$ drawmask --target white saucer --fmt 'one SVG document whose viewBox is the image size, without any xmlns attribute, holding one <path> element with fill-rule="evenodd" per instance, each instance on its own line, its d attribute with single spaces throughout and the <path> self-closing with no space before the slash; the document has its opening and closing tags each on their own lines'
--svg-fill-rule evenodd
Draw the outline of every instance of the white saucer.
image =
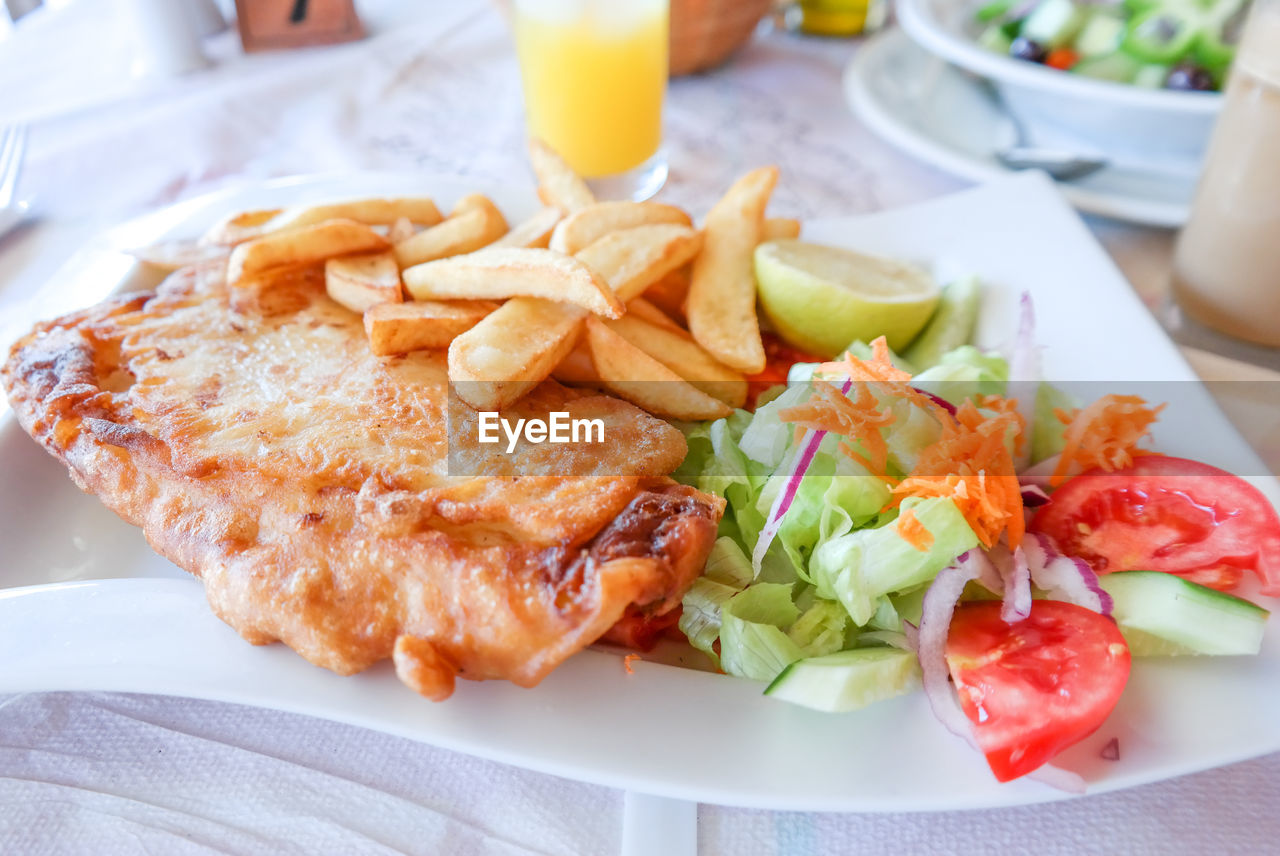
<svg viewBox="0 0 1280 856">
<path fill-rule="evenodd" d="M 914 44 L 903 32 L 893 29 L 865 43 L 844 72 L 845 94 L 854 112 L 877 134 L 908 153 L 943 170 L 979 183 L 1010 172 L 995 160 L 992 151 L 1013 141 L 1012 122 L 972 77 Z M 1178 227 L 1185 223 L 1194 189 L 1194 165 L 1181 174 L 1149 172 L 1123 166 L 1112 166 L 1077 181 L 1058 183 L 1064 194 L 1080 211 L 1151 226 Z"/>
</svg>

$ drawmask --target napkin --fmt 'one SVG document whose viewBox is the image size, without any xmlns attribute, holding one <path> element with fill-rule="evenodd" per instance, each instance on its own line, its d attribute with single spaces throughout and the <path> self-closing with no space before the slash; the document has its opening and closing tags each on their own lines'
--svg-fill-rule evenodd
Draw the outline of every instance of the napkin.
<svg viewBox="0 0 1280 856">
<path fill-rule="evenodd" d="M 10 696 L 0 703 L 0 841 L 8 854 L 134 853 L 193 854 L 391 853 L 502 856 L 549 854 L 594 856 L 620 852 L 622 792 L 515 768 L 351 726 L 250 707 L 170 697 L 98 693 L 51 693 Z M 1042 805 L 993 810 L 920 814 L 828 814 L 759 811 L 704 805 L 699 809 L 699 854 L 798 856 L 805 854 L 883 856 L 997 853 L 1006 856 L 1096 853 L 1139 854 L 1268 853 L 1280 838 L 1280 822 L 1270 807 L 1280 804 L 1280 754 L 1135 789 Z"/>
</svg>

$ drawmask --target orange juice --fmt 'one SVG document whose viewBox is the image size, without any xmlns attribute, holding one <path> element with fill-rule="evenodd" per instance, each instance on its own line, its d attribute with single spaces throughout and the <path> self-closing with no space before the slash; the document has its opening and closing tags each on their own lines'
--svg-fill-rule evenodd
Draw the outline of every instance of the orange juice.
<svg viewBox="0 0 1280 856">
<path fill-rule="evenodd" d="M 587 178 L 618 174 L 639 166 L 657 152 L 661 139 L 661 113 L 667 78 L 668 0 L 516 0 L 514 24 L 530 133 L 554 147 L 577 172 Z"/>
</svg>

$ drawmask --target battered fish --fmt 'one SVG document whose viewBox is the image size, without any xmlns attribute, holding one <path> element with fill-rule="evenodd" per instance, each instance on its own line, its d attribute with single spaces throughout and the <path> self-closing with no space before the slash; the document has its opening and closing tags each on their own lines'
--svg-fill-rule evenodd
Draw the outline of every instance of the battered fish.
<svg viewBox="0 0 1280 856">
<path fill-rule="evenodd" d="M 75 482 L 143 531 L 155 550 L 202 579 L 214 612 L 253 644 L 282 641 L 315 664 L 348 675 L 390 656 L 402 681 L 431 699 L 445 699 L 457 678 L 506 679 L 530 687 L 573 653 L 596 640 L 622 618 L 668 613 L 703 567 L 723 508 L 722 501 L 664 478 L 681 462 L 686 448 L 679 430 L 615 399 L 545 383 L 519 406 L 601 418 L 608 442 L 591 447 L 522 444 L 515 465 L 500 449 L 456 443 L 450 459 L 449 417 L 458 432 L 470 425 L 449 402 L 444 352 L 420 352 L 389 359 L 371 355 L 359 316 L 328 300 L 319 270 L 300 270 L 251 289 L 229 288 L 213 266 L 174 273 L 154 294 L 126 295 L 40 326 L 15 344 L 1 375 L 12 406 L 25 430 L 68 466 Z"/>
</svg>

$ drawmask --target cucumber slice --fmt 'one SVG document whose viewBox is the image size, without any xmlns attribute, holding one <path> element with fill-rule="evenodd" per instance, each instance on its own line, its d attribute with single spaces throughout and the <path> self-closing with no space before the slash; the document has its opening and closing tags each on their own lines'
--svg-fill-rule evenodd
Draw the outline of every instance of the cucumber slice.
<svg viewBox="0 0 1280 856">
<path fill-rule="evenodd" d="M 1007 54 L 1013 41 L 1005 32 L 1001 25 L 993 24 L 984 29 L 977 39 L 979 45 L 998 54 Z"/>
<path fill-rule="evenodd" d="M 1122 43 L 1122 49 L 1134 57 L 1146 63 L 1174 64 L 1188 54 L 1205 25 L 1202 16 L 1191 10 L 1174 7 L 1161 7 L 1152 9 L 1135 17 L 1129 26 Z"/>
<path fill-rule="evenodd" d="M 1131 83 L 1143 66 L 1142 62 L 1122 52 L 1116 52 L 1083 60 L 1072 67 L 1070 72 L 1097 79 L 1121 83 Z"/>
<path fill-rule="evenodd" d="M 1125 20 L 1114 14 L 1100 11 L 1093 14 L 1075 39 L 1074 49 L 1084 58 L 1098 56 L 1110 53 L 1118 49 L 1125 32 Z"/>
<path fill-rule="evenodd" d="M 1148 64 L 1141 67 L 1133 79 L 1133 85 L 1141 88 L 1158 89 L 1163 88 L 1173 66 L 1162 64 Z"/>
<path fill-rule="evenodd" d="M 787 666 L 765 690 L 765 695 L 825 712 L 844 712 L 860 709 L 872 703 L 911 691 L 920 684 L 920 670 L 916 656 L 910 651 L 887 647 L 854 649 L 796 661 Z"/>
<path fill-rule="evenodd" d="M 1083 9 L 1077 6 L 1070 0 L 1044 0 L 1027 18 L 1021 29 L 1021 36 L 1036 42 L 1048 49 L 1052 49 L 1066 45 L 1075 37 L 1083 25 L 1087 16 Z"/>
<path fill-rule="evenodd" d="M 1207 655 L 1257 655 L 1270 612 L 1246 600 L 1196 584 L 1171 574 L 1148 571 L 1127 571 L 1102 575 L 1099 582 L 1114 600 L 1113 615 L 1134 656 Z"/>
<path fill-rule="evenodd" d="M 976 277 L 969 276 L 950 283 L 943 289 L 937 307 L 922 331 L 903 353 L 903 357 L 920 372 L 935 365 L 945 353 L 969 342 L 978 316 L 981 291 L 981 284 Z"/>
</svg>

